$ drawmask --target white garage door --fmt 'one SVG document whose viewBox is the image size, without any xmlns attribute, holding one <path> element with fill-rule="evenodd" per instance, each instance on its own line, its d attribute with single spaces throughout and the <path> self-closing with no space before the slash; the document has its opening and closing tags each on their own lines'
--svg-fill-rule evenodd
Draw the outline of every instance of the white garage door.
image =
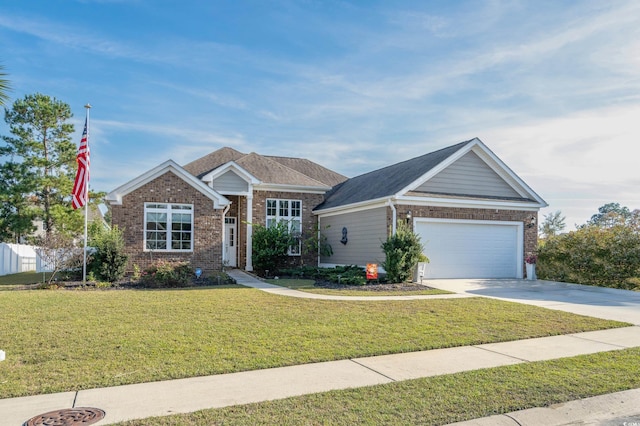
<svg viewBox="0 0 640 426">
<path fill-rule="evenodd" d="M 421 237 L 421 241 L 425 249 L 425 253 L 430 260 L 427 269 L 425 278 L 522 278 L 522 224 L 518 222 L 470 221 L 459 220 L 455 221 L 416 219 L 415 230 Z"/>
</svg>

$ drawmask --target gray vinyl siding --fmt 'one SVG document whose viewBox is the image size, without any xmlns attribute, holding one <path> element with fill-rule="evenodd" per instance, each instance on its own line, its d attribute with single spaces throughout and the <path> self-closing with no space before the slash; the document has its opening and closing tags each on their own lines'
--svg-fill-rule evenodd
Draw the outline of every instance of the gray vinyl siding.
<svg viewBox="0 0 640 426">
<path fill-rule="evenodd" d="M 248 189 L 248 183 L 232 171 L 227 171 L 227 172 L 215 179 L 212 184 L 213 189 L 217 191 L 222 193 L 229 192 L 235 193 L 240 192 L 246 192 Z"/>
<path fill-rule="evenodd" d="M 469 152 L 445 169 L 416 189 L 419 191 L 452 194 L 484 196 L 511 197 L 519 197 L 521 196 L 481 159 L 473 152 Z"/>
<path fill-rule="evenodd" d="M 320 218 L 321 232 L 326 236 L 333 250 L 333 255 L 329 257 L 321 257 L 321 263 L 352 265 L 351 264 L 364 266 L 368 263 L 378 263 L 384 260 L 384 254 L 380 246 L 387 236 L 386 221 L 386 207 L 375 208 L 375 209 Z M 343 227 L 347 227 L 348 241 L 346 245 L 341 243 Z"/>
</svg>

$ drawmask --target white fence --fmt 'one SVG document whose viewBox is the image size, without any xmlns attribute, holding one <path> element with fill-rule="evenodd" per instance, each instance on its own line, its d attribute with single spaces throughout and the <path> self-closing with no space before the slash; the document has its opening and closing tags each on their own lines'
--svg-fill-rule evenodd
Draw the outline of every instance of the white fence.
<svg viewBox="0 0 640 426">
<path fill-rule="evenodd" d="M 35 247 L 27 245 L 0 243 L 0 275 L 5 275 L 30 271 L 36 271 L 38 265 Z"/>
</svg>

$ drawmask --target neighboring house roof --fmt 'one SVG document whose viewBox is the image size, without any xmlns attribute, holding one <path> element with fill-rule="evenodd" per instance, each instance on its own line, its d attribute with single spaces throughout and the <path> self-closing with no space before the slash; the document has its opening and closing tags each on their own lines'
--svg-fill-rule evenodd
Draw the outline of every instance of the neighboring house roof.
<svg viewBox="0 0 640 426">
<path fill-rule="evenodd" d="M 289 157 L 265 156 L 255 153 L 244 154 L 232 148 L 224 147 L 213 152 L 184 166 L 186 171 L 201 179 L 220 167 L 232 162 L 248 172 L 262 184 L 271 185 L 287 185 L 291 186 L 329 188 L 347 179 L 346 177 L 330 170 L 316 163 L 305 159 Z"/>
<path fill-rule="evenodd" d="M 110 204 L 117 205 L 122 204 L 122 198 L 128 194 L 168 172 L 172 173 L 203 194 L 213 201 L 216 208 L 220 208 L 229 205 L 230 201 L 225 197 L 191 174 L 172 160 L 169 160 L 144 173 L 107 194 L 106 199 Z"/>
<path fill-rule="evenodd" d="M 325 197 L 325 201 L 313 210 L 320 211 L 393 198 L 404 197 L 474 199 L 478 198 L 529 203 L 536 207 L 545 207 L 546 203 L 482 143 L 477 137 L 436 151 L 352 178 L 333 188 Z M 511 193 L 507 196 L 491 195 L 480 195 L 476 193 L 429 191 L 427 182 L 463 156 L 472 150 L 487 167 L 495 174 L 496 178 L 504 180 L 504 186 L 509 188 Z"/>
</svg>

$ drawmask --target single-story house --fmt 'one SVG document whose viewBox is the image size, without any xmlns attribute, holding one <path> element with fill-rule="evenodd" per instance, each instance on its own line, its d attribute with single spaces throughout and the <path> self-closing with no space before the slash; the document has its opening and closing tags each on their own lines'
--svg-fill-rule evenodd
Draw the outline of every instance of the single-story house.
<svg viewBox="0 0 640 426">
<path fill-rule="evenodd" d="M 312 209 L 323 201 L 325 193 L 348 178 L 306 159 L 260 155 L 255 153 L 245 154 L 225 146 L 182 167 L 170 160 L 146 172 L 109 193 L 107 199 L 112 211 L 112 224 L 123 230 L 130 271 L 134 264 L 144 269 L 158 259 L 185 260 L 205 271 L 219 270 L 224 266 L 253 270 L 252 259 L 252 231 L 255 224 L 266 226 L 276 222 L 287 221 L 292 232 L 300 233 L 301 239 L 314 232 L 317 220 Z M 317 254 L 305 252 L 302 241 L 290 250 L 291 262 L 317 264 Z"/>
<path fill-rule="evenodd" d="M 349 179 L 318 164 L 305 159 L 241 153 L 231 148 L 222 148 L 182 167 L 170 160 L 150 170 L 109 193 L 107 199 L 112 209 L 112 223 L 123 229 L 131 270 L 133 263 L 143 268 L 158 259 L 186 260 L 206 271 L 228 266 L 252 270 L 251 252 L 253 226 L 286 221 L 291 231 L 300 235 L 300 242 L 290 248 L 291 263 L 329 265 L 378 263 L 385 258 L 380 245 L 400 220 L 408 222 L 420 236 L 430 261 L 426 278 L 486 277 L 497 278 L 523 278 L 524 257 L 535 251 L 537 243 L 537 218 L 539 209 L 548 204 L 478 139 L 474 139 Z M 314 234 L 318 228 L 334 251 L 329 258 L 305 251 L 303 240 Z"/>
</svg>

